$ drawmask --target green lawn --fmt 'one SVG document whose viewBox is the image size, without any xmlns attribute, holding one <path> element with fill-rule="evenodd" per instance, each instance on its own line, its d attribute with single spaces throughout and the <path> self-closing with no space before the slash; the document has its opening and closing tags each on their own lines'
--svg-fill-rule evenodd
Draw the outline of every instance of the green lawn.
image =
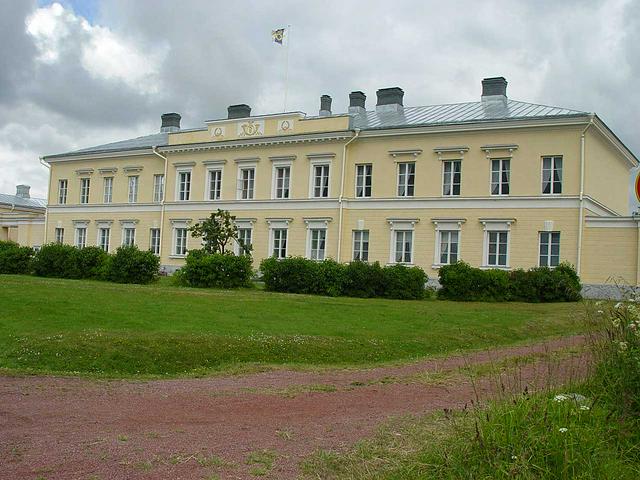
<svg viewBox="0 0 640 480">
<path fill-rule="evenodd" d="M 431 355 L 530 341 L 580 331 L 581 304 L 504 304 L 352 299 L 279 294 L 255 290 L 225 291 L 171 287 L 166 281 L 151 286 L 121 285 L 110 283 L 0 275 L 0 367 L 6 371 L 76 374 L 115 377 L 204 374 L 258 365 L 322 366 L 333 365 L 368 365 L 381 362 L 407 361 Z"/>
</svg>

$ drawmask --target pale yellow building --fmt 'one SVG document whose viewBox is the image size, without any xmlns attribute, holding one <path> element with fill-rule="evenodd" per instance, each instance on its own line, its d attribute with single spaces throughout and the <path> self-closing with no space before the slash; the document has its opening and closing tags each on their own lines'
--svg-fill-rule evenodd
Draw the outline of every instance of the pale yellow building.
<svg viewBox="0 0 640 480">
<path fill-rule="evenodd" d="M 323 95 L 319 115 L 310 117 L 298 111 L 251 117 L 248 105 L 229 106 L 227 118 L 206 121 L 203 128 L 181 129 L 179 114 L 163 114 L 161 132 L 152 135 L 67 153 L 42 157 L 51 166 L 46 241 L 58 240 L 78 245 L 100 245 L 111 251 L 125 242 L 156 251 L 164 268 L 170 271 L 182 266 L 187 249 L 199 247 L 199 239 L 190 238 L 186 229 L 219 208 L 233 212 L 242 236 L 252 244 L 255 263 L 268 256 L 304 256 L 315 259 L 332 258 L 344 262 L 355 259 L 422 266 L 433 279 L 440 266 L 460 259 L 479 267 L 511 269 L 570 262 L 575 265 L 586 284 L 605 284 L 610 277 L 622 277 L 626 283 L 639 284 L 638 220 L 629 214 L 629 175 L 639 161 L 595 114 L 522 102 L 508 99 L 504 77 L 484 79 L 479 102 L 413 107 L 405 106 L 400 88 L 378 89 L 376 105 L 367 111 L 363 92 L 351 92 L 349 112 L 342 114 L 331 113 L 331 98 Z"/>
<path fill-rule="evenodd" d="M 15 195 L 7 194 L 0 194 L 0 241 L 12 241 L 22 245 L 38 248 L 44 243 L 46 200 L 30 197 L 30 186 L 26 185 L 17 185 Z"/>
</svg>

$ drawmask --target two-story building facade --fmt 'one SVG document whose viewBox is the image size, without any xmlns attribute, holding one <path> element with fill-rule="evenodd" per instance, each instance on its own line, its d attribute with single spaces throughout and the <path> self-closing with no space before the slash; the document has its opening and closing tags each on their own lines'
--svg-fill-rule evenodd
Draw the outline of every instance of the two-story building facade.
<svg viewBox="0 0 640 480">
<path fill-rule="evenodd" d="M 623 277 L 628 283 L 639 284 L 638 221 L 630 215 L 628 186 L 630 172 L 639 161 L 595 114 L 510 100 L 503 77 L 484 79 L 482 96 L 478 102 L 417 107 L 404 106 L 403 91 L 397 87 L 378 90 L 375 109 L 367 110 L 363 92 L 351 92 L 349 112 L 342 114 L 331 113 L 331 97 L 322 96 L 319 116 L 308 117 L 299 111 L 252 117 L 248 105 L 229 106 L 227 118 L 208 121 L 201 128 L 181 130 L 179 114 L 163 114 L 161 133 L 77 151 L 42 157 L 50 166 L 49 203 L 46 224 L 46 241 L 60 241 L 80 246 L 98 245 L 111 252 L 121 244 L 134 244 L 159 254 L 163 267 L 170 271 L 180 267 L 189 248 L 199 248 L 199 240 L 191 237 L 186 229 L 219 208 L 229 210 L 235 217 L 242 238 L 252 245 L 256 267 L 263 257 L 305 256 L 314 259 L 358 260 L 419 265 L 434 279 L 441 265 L 462 260 L 479 267 L 512 269 L 571 262 L 587 284 L 604 284 L 609 277 Z"/>
</svg>

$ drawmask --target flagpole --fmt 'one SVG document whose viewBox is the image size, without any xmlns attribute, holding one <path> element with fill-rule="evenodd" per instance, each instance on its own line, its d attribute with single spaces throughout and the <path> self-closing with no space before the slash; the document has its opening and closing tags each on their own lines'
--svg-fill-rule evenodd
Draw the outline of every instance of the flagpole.
<svg viewBox="0 0 640 480">
<path fill-rule="evenodd" d="M 291 34 L 291 25 L 287 25 L 286 36 L 286 42 L 285 65 L 285 74 L 284 97 L 284 107 L 283 112 L 287 111 L 288 84 L 289 57 L 289 49 Z"/>
</svg>

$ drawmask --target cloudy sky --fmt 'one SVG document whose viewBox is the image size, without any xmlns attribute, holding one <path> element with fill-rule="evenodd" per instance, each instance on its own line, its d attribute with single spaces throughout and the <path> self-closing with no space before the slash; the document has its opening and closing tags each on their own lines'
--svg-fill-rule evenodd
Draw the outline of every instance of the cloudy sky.
<svg viewBox="0 0 640 480">
<path fill-rule="evenodd" d="M 317 113 L 321 93 L 333 96 L 333 112 L 345 111 L 350 90 L 364 90 L 372 107 L 378 87 L 399 86 L 405 90 L 405 105 L 477 101 L 482 77 L 503 75 L 509 80 L 508 95 L 514 99 L 597 112 L 634 152 L 640 155 L 640 0 L 541 0 L 519 1 L 465 0 L 444 2 L 425 0 L 402 1 L 296 0 L 285 1 L 151 0 L 68 0 L 60 1 L 0 0 L 0 192 L 13 193 L 16 183 L 29 183 L 34 196 L 46 196 L 48 171 L 39 162 L 40 156 L 158 132 L 161 113 L 173 110 L 183 114 L 183 127 L 200 127 L 205 119 L 225 117 L 228 104 L 249 103 L 257 115 L 283 110 L 285 49 L 271 42 L 271 29 L 291 24 L 288 109 Z"/>
</svg>

